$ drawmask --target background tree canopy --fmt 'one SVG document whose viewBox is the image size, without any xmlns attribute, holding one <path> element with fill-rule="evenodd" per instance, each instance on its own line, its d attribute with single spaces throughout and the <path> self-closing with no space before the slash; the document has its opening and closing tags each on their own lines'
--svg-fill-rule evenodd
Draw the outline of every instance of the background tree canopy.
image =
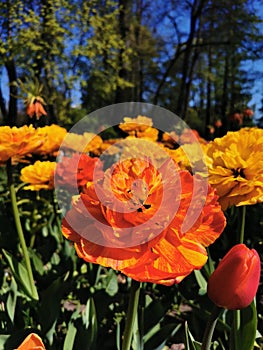
<svg viewBox="0 0 263 350">
<path fill-rule="evenodd" d="M 161 105 L 176 113 L 202 133 L 207 125 L 212 124 L 219 118 L 225 123 L 229 115 L 238 111 L 250 104 L 254 83 L 259 77 L 259 72 L 250 70 L 248 64 L 262 59 L 262 18 L 258 10 L 258 1 L 252 0 L 223 1 L 215 0 L 174 0 L 162 1 L 138 0 L 134 1 L 94 0 L 90 1 L 70 0 L 36 0 L 32 1 L 2 0 L 0 10 L 0 51 L 1 75 L 8 75 L 9 87 L 1 85 L 0 94 L 0 104 L 3 124 L 19 124 L 18 116 L 25 113 L 20 99 L 25 93 L 28 82 L 39 81 L 44 87 L 43 93 L 50 122 L 59 122 L 72 125 L 86 113 L 110 104 L 128 101 L 143 101 Z M 74 106 L 76 95 L 81 99 L 81 106 Z M 9 88 L 9 98 L 5 101 L 4 96 Z"/>
</svg>

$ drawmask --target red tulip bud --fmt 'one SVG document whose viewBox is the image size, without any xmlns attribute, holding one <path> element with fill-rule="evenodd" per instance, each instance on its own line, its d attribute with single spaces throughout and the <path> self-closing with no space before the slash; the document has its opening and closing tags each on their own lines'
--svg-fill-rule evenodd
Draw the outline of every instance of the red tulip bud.
<svg viewBox="0 0 263 350">
<path fill-rule="evenodd" d="M 216 305 L 232 310 L 244 308 L 248 306 L 253 300 L 256 294 L 259 283 L 260 275 L 260 259 L 256 250 L 247 248 L 243 243 L 233 246 L 220 262 L 218 266 L 211 276 L 208 282 L 208 296 Z"/>
</svg>

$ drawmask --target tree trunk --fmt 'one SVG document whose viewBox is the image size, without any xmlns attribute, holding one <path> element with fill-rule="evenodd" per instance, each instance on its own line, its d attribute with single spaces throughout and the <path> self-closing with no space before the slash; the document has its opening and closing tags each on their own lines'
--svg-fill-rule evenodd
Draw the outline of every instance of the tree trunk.
<svg viewBox="0 0 263 350">
<path fill-rule="evenodd" d="M 181 46 L 179 45 L 175 53 L 173 58 L 170 61 L 165 72 L 164 72 L 161 80 L 155 92 L 153 100 L 153 104 L 155 104 L 157 105 L 159 100 L 160 94 L 163 87 L 170 72 L 179 58 L 183 52 L 183 50 L 181 50 Z"/>
<path fill-rule="evenodd" d="M 8 118 L 8 125 L 13 126 L 15 126 L 17 121 L 17 98 L 18 90 L 16 85 L 14 84 L 17 80 L 17 76 L 16 67 L 14 59 L 11 59 L 5 63 L 5 68 L 6 66 L 9 82 L 9 97 Z"/>
<path fill-rule="evenodd" d="M 223 85 L 223 89 L 221 105 L 222 126 L 222 133 L 224 134 L 227 132 L 228 128 L 228 123 L 227 112 L 229 104 L 228 88 L 229 82 L 229 57 L 228 52 L 226 52 L 224 66 L 224 72 Z"/>
<path fill-rule="evenodd" d="M 0 89 L 0 108 L 3 118 L 4 124 L 7 125 L 8 123 L 8 113 L 6 108 L 5 101 L 3 96 L 1 86 Z"/>
<path fill-rule="evenodd" d="M 197 29 L 198 21 L 200 21 L 205 0 L 195 0 L 192 8 L 191 17 L 190 31 L 186 44 L 185 42 L 186 47 L 185 54 L 184 52 L 183 67 L 182 76 L 180 88 L 179 90 L 180 92 L 178 96 L 176 108 L 176 112 L 181 118 L 185 119 L 185 108 L 187 98 L 188 100 L 187 93 L 187 84 L 191 82 L 191 78 L 189 75 L 192 66 L 191 57 L 195 57 L 192 54 L 192 47 L 195 37 L 197 40 L 200 32 L 200 23 Z M 188 86 L 189 91 L 191 86 Z"/>
<path fill-rule="evenodd" d="M 195 48 L 194 54 L 192 60 L 191 59 L 191 64 L 189 70 L 188 79 L 185 86 L 185 95 L 182 106 L 182 115 L 186 117 L 185 118 L 187 117 L 187 113 L 190 96 L 191 87 L 196 64 L 200 53 L 198 48 Z"/>
<path fill-rule="evenodd" d="M 121 0 L 119 0 L 119 6 L 120 10 L 119 19 L 119 25 L 120 35 L 122 40 L 126 45 L 127 41 L 127 34 L 129 29 L 127 23 L 128 23 L 127 18 L 127 11 L 129 7 L 129 1 Z M 129 89 L 125 88 L 121 88 L 120 86 L 117 86 L 115 98 L 115 103 L 125 102 L 129 100 Z M 125 49 L 121 48 L 119 54 L 119 67 L 120 65 L 119 76 L 120 78 L 125 80 L 126 81 L 128 80 L 129 76 L 127 68 L 125 66 L 125 62 L 123 62 L 123 56 L 124 50 Z"/>
<path fill-rule="evenodd" d="M 136 62 L 137 69 L 137 72 L 135 72 L 135 80 L 133 81 L 134 87 L 134 100 L 140 103 L 143 99 L 144 81 L 143 66 L 144 62 L 139 52 L 139 56 L 135 58 Z M 141 20 L 142 22 L 142 11 L 143 1 L 141 0 L 137 0 L 136 3 L 136 22 L 135 35 L 136 45 L 138 49 L 140 46 Z"/>
<path fill-rule="evenodd" d="M 211 111 L 211 84 L 212 66 L 213 66 L 212 61 L 212 57 L 211 48 L 209 48 L 208 55 L 208 73 L 207 84 L 206 99 L 207 103 L 206 104 L 206 123 L 205 121 L 206 130 L 208 133 L 208 128 L 207 128 L 210 123 Z"/>
</svg>

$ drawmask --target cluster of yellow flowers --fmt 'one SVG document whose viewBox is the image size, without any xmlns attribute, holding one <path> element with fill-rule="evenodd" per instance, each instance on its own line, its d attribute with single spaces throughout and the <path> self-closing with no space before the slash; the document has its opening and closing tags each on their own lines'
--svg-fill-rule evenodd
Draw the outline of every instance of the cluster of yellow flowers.
<svg viewBox="0 0 263 350">
<path fill-rule="evenodd" d="M 119 139 L 105 140 L 99 135 L 86 132 L 82 135 L 67 132 L 65 128 L 55 125 L 35 129 L 31 126 L 24 126 L 20 128 L 0 127 L 0 165 L 13 160 L 19 161 L 30 155 L 43 159 L 22 168 L 20 179 L 25 183 L 24 190 L 53 190 L 55 182 L 73 196 L 72 206 L 65 216 L 62 226 L 62 234 L 74 243 L 78 255 L 87 261 L 116 269 L 136 280 L 167 285 L 178 283 L 191 272 L 202 267 L 207 259 L 206 247 L 214 242 L 223 231 L 226 223 L 223 211 L 232 206 L 248 205 L 263 202 L 263 130 L 256 128 L 244 128 L 235 132 L 229 132 L 223 137 L 207 142 L 196 133 L 186 128 L 179 136 L 174 132 L 164 133 L 152 127 L 152 119 L 142 116 L 133 119 L 127 118 L 119 126 L 126 136 Z M 201 196 L 204 201 L 194 224 L 184 232 L 184 222 L 188 209 L 193 205 L 196 210 Z M 117 211 L 117 202 L 129 203 L 129 212 Z M 209 182 L 206 193 L 202 192 L 203 179 Z M 104 162 L 108 155 L 114 164 L 104 166 Z M 90 239 L 89 232 L 96 237 L 95 242 Z M 94 216 L 95 221 L 87 215 L 87 210 Z M 198 187 L 197 199 L 194 193 L 195 185 Z M 127 238 L 131 240 L 132 244 L 125 246 Z M 122 250 L 110 244 L 121 244 Z M 107 207 L 103 200 L 107 203 L 113 203 L 113 207 Z M 172 210 L 174 205 L 178 205 L 176 214 Z M 54 157 L 58 155 L 60 160 L 57 164 Z M 112 200 L 112 192 L 117 200 Z"/>
<path fill-rule="evenodd" d="M 86 132 L 82 135 L 71 133 L 67 133 L 66 129 L 57 125 L 53 125 L 35 129 L 31 126 L 13 127 L 4 126 L 0 127 L 0 165 L 4 165 L 10 158 L 14 162 L 22 161 L 23 157 L 33 154 L 52 157 L 56 156 L 62 143 L 64 150 L 69 150 L 83 154 L 92 154 L 92 156 L 99 156 L 105 152 L 109 155 L 119 154 L 121 160 L 138 156 L 145 151 L 156 165 L 160 165 L 168 157 L 174 160 L 181 169 L 191 171 L 196 164 L 203 162 L 208 170 L 208 181 L 216 189 L 222 209 L 226 211 L 227 207 L 253 204 L 263 201 L 263 130 L 255 127 L 242 129 L 234 132 L 228 132 L 223 138 L 217 138 L 213 141 L 207 142 L 194 131 L 203 153 L 201 158 L 196 144 L 192 144 L 188 136 L 191 131 L 187 130 L 180 135 L 173 132 L 169 134 L 164 132 L 160 139 L 158 130 L 154 128 L 151 118 L 139 116 L 133 119 L 127 117 L 119 126 L 121 130 L 127 134 L 126 138 L 120 139 L 104 140 L 98 135 Z M 46 160 L 39 161 L 22 169 L 21 180 L 29 184 L 25 189 L 33 190 L 52 189 L 54 184 L 55 161 Z"/>
</svg>

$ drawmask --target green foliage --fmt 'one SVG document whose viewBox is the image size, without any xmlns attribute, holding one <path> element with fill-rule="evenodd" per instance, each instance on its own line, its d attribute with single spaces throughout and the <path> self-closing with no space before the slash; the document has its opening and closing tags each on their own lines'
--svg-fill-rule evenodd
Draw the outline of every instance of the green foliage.
<svg viewBox="0 0 263 350">
<path fill-rule="evenodd" d="M 235 350 L 243 348 L 249 350 L 254 348 L 256 334 L 257 326 L 257 312 L 254 300 L 247 308 L 240 310 L 236 311 L 236 315 L 239 319 L 239 324 L 237 325 L 234 321 L 231 330 L 230 347 L 231 350 Z"/>
<path fill-rule="evenodd" d="M 16 281 L 20 286 L 24 293 L 29 297 L 33 299 L 34 299 L 34 295 L 32 290 L 31 289 L 30 282 L 28 277 L 27 270 L 23 263 L 19 262 L 10 254 L 4 250 L 3 249 L 3 253 L 7 260 L 12 273 L 13 274 Z"/>
<path fill-rule="evenodd" d="M 120 349 L 130 292 L 130 280 L 113 270 L 81 261 L 76 255 L 74 247 L 61 236 L 61 214 L 51 191 L 41 191 L 37 194 L 33 192 L 24 191 L 21 183 L 17 182 L 16 191 L 19 208 L 33 269 L 35 284 L 40 300 L 32 300 L 30 286 L 17 240 L 7 238 L 15 236 L 13 223 L 7 225 L 8 230 L 2 232 L 1 249 L 2 254 L 0 274 L 1 287 L 0 298 L 1 303 L 0 318 L 0 343 L 3 349 L 15 349 L 30 331 L 38 332 L 48 349 L 60 349 L 74 350 L 86 348 L 92 350 L 103 348 L 107 350 Z M 173 344 L 185 343 L 186 349 L 199 350 L 206 324 L 211 314 L 212 304 L 206 293 L 207 281 L 215 266 L 239 235 L 239 207 L 226 212 L 228 226 L 218 242 L 210 247 L 208 262 L 201 271 L 195 271 L 178 285 L 168 287 L 143 283 L 141 290 L 138 311 L 133 332 L 132 349 L 159 350 L 168 349 Z M 258 322 L 263 312 L 257 313 L 254 303 L 240 312 L 240 327 L 236 333 L 239 343 L 232 349 L 240 349 L 245 343 L 247 350 L 252 349 L 255 341 L 260 338 L 260 328 Z M 225 350 L 229 348 L 229 339 L 233 340 L 233 311 L 225 310 L 220 316 L 216 326 L 212 346 L 216 350 Z M 249 225 L 245 234 L 247 244 L 251 246 L 261 246 L 262 240 L 261 234 L 262 226 L 261 213 L 262 205 L 249 207 L 247 216 Z M 2 173 L 0 210 L 7 223 L 10 216 L 10 206 L 4 173 Z M 14 178 L 18 179 L 17 173 Z M 20 166 L 15 170 L 19 171 Z"/>
</svg>

